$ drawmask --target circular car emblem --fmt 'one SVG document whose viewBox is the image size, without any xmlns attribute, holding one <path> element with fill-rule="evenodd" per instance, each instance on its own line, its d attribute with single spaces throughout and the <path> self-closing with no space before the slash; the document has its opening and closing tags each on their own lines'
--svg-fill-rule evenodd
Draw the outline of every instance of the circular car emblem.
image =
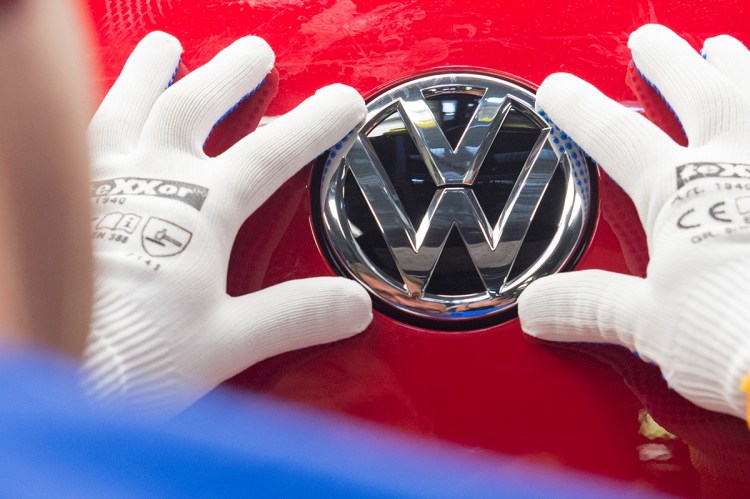
<svg viewBox="0 0 750 499">
<path fill-rule="evenodd" d="M 450 329 L 471 327 L 477 319 L 492 317 L 502 320 L 514 309 L 518 295 L 533 279 L 565 269 L 580 251 L 591 209 L 593 172 L 580 150 L 562 138 L 534 110 L 534 93 L 518 84 L 495 76 L 463 72 L 422 77 L 391 88 L 369 101 L 367 120 L 345 158 L 331 153 L 326 164 L 319 164 L 316 209 L 320 211 L 320 228 L 334 266 L 366 287 L 379 300 L 381 309 L 402 319 L 435 320 L 431 327 Z"/>
</svg>

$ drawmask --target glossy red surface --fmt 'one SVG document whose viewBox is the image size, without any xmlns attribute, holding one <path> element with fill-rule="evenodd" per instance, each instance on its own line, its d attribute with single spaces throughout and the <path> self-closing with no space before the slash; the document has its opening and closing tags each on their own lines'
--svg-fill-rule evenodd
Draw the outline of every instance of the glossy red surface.
<svg viewBox="0 0 750 499">
<path fill-rule="evenodd" d="M 517 320 L 475 332 L 448 334 L 407 326 L 377 312 L 370 328 L 353 339 L 270 358 L 234 379 L 233 384 L 434 438 L 470 446 L 475 453 L 501 453 L 543 465 L 597 474 L 623 481 L 623 487 L 661 491 L 683 496 L 750 496 L 750 433 L 740 420 L 700 410 L 668 389 L 656 368 L 643 363 L 622 348 L 587 345 L 558 346 L 531 341 L 521 333 Z M 657 96 L 628 70 L 630 56 L 626 43 L 629 32 L 648 21 L 666 24 L 699 47 L 705 37 L 727 32 L 750 44 L 750 9 L 740 0 L 706 3 L 697 1 L 515 2 L 448 0 L 399 1 L 301 0 L 190 1 L 186 0 L 89 0 L 103 57 L 104 88 L 111 84 L 135 43 L 146 33 L 157 28 L 178 36 L 186 49 L 183 61 L 188 68 L 197 67 L 236 37 L 254 33 L 265 38 L 277 52 L 278 95 L 269 108 L 269 114 L 284 113 L 323 84 L 345 82 L 368 96 L 391 81 L 440 67 L 467 66 L 506 72 L 537 84 L 554 71 L 570 71 L 590 81 L 613 98 L 636 106 L 639 96 L 649 117 L 678 136 L 680 131 Z M 310 217 L 309 166 L 290 180 L 240 229 L 230 263 L 228 291 L 236 296 L 293 278 L 334 274 L 315 240 Z M 648 258 L 644 235 L 630 200 L 607 176 L 601 176 L 599 214 L 592 240 L 576 268 L 599 268 L 644 276 Z M 214 141 L 230 141 L 233 130 L 225 128 Z M 246 125 L 237 117 L 235 132 Z M 663 429 L 648 423 L 653 417 Z"/>
</svg>

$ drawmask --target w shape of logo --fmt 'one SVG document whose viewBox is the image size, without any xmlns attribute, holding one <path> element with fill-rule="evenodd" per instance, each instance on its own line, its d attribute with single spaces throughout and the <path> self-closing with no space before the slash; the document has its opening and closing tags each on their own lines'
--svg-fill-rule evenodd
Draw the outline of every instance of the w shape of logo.
<svg viewBox="0 0 750 499">
<path fill-rule="evenodd" d="M 467 127 L 455 148 L 451 146 L 423 96 L 409 100 L 397 99 L 385 112 L 398 112 L 416 145 L 437 189 L 423 219 L 417 228 L 412 224 L 379 158 L 367 137 L 361 133 L 346 159 L 366 199 L 390 249 L 410 296 L 422 296 L 452 228 L 457 227 L 490 297 L 500 295 L 542 197 L 560 161 L 567 161 L 567 156 L 540 157 L 550 134 L 550 127 L 524 102 L 512 96 L 487 89 Z M 539 127 L 540 133 L 532 148 L 499 218 L 492 226 L 471 187 L 511 109 L 521 112 Z"/>
<path fill-rule="evenodd" d="M 438 320 L 429 327 L 443 330 L 472 328 L 476 319 L 494 316 L 500 318 L 514 307 L 519 294 L 533 279 L 558 272 L 575 261 L 586 233 L 591 206 L 591 171 L 578 147 L 562 143 L 534 108 L 534 94 L 524 86 L 500 77 L 467 72 L 428 75 L 400 83 L 369 101 L 367 119 L 345 159 L 332 153 L 319 166 L 319 228 L 336 269 L 363 284 L 396 318 L 407 321 Z"/>
</svg>

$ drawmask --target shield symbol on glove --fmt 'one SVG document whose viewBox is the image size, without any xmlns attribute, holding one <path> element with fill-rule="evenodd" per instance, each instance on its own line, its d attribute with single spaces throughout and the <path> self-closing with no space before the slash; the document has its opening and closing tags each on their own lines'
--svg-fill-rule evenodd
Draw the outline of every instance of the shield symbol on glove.
<svg viewBox="0 0 750 499">
<path fill-rule="evenodd" d="M 161 219 L 152 216 L 147 222 L 143 229 L 142 236 L 142 247 L 150 256 L 159 257 L 173 256 L 182 252 L 186 248 L 192 237 L 192 233 L 185 229 L 171 222 Z"/>
</svg>

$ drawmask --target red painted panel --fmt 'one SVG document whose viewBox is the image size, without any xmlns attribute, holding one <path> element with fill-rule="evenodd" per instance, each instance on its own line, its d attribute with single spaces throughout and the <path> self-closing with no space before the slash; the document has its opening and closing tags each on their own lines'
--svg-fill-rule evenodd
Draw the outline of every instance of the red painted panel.
<svg viewBox="0 0 750 499">
<path fill-rule="evenodd" d="M 368 331 L 352 339 L 271 358 L 234 379 L 235 385 L 384 424 L 388 426 L 473 447 L 479 453 L 501 453 L 544 465 L 593 473 L 621 480 L 633 489 L 653 489 L 684 496 L 737 496 L 750 494 L 750 433 L 741 421 L 696 408 L 667 388 L 658 371 L 620 348 L 588 345 L 558 346 L 526 339 L 516 321 L 473 332 L 445 334 L 409 326 L 378 313 Z M 699 48 L 704 38 L 726 32 L 750 44 L 750 9 L 743 1 L 568 1 L 511 2 L 452 0 L 394 1 L 310 0 L 89 0 L 103 58 L 103 86 L 110 85 L 137 40 L 156 28 L 178 36 L 186 49 L 183 60 L 187 68 L 196 68 L 235 38 L 251 33 L 264 37 L 277 52 L 278 95 L 267 110 L 271 115 L 285 112 L 321 86 L 335 82 L 347 83 L 367 96 L 393 81 L 444 66 L 480 67 L 505 72 L 537 84 L 553 71 L 570 71 L 588 80 L 615 99 L 634 104 L 638 95 L 652 120 L 677 134 L 672 118 L 659 99 L 628 72 L 630 56 L 626 43 L 629 32 L 648 21 L 666 24 Z M 230 294 L 242 294 L 290 279 L 334 274 L 316 240 L 311 222 L 310 167 L 289 180 L 240 230 L 231 259 L 228 286 Z M 644 276 L 648 259 L 645 238 L 631 201 L 611 180 L 602 175 L 599 191 L 599 215 L 590 244 L 577 268 L 599 268 Z M 212 135 L 212 140 L 227 143 L 247 128 L 246 120 L 237 117 Z M 267 95 L 275 93 L 273 80 L 266 88 Z M 665 430 L 648 424 L 653 417 Z"/>
</svg>

